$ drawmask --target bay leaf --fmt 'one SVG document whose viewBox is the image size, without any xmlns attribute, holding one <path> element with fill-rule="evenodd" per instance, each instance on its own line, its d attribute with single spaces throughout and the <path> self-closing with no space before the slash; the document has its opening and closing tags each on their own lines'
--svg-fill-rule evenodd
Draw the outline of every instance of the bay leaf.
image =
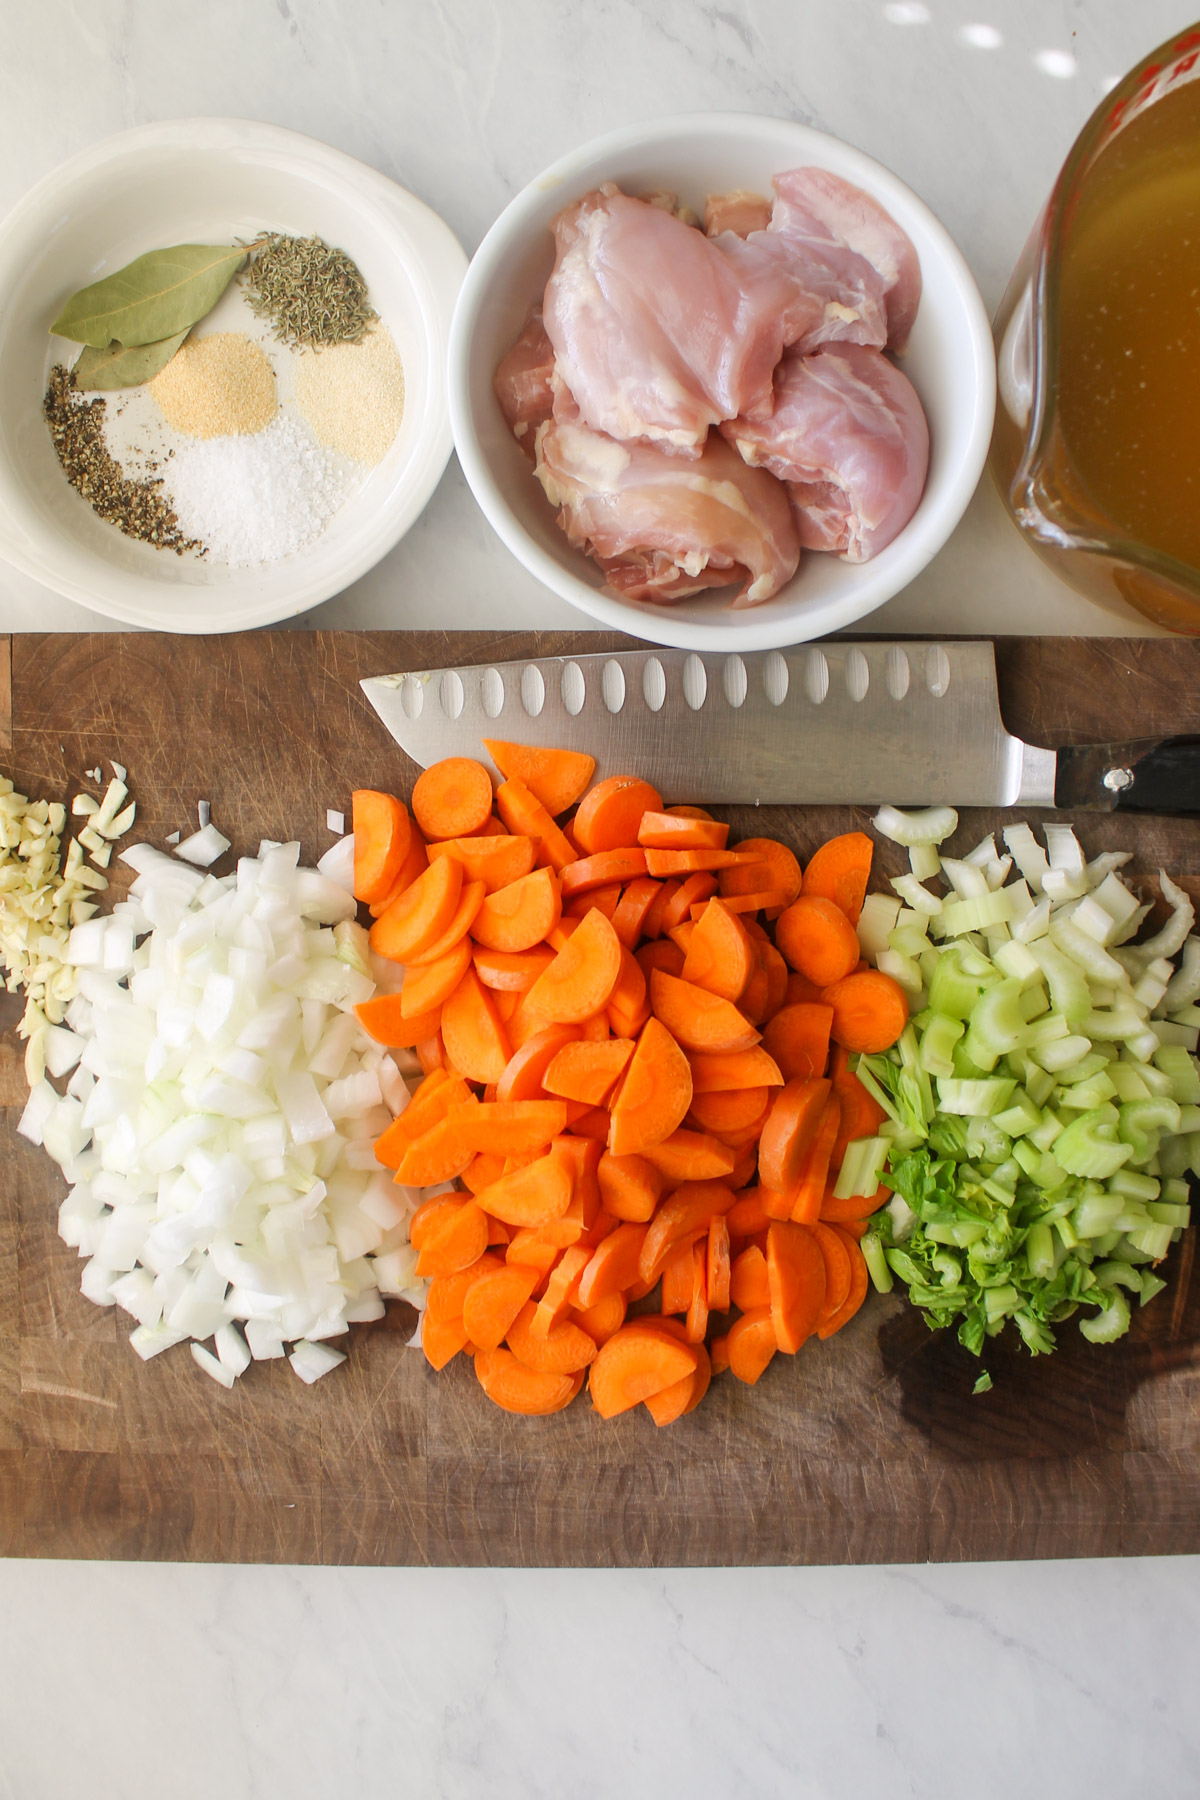
<svg viewBox="0 0 1200 1800">
<path fill-rule="evenodd" d="M 115 340 L 102 349 L 86 346 L 73 366 L 77 388 L 87 391 L 111 391 L 144 384 L 160 372 L 173 357 L 189 333 L 185 330 L 157 342 L 135 346 L 126 346 Z"/>
<path fill-rule="evenodd" d="M 68 301 L 50 328 L 50 332 L 101 350 L 114 340 L 130 348 L 156 343 L 187 330 L 212 310 L 247 256 L 244 246 L 181 245 L 144 254 L 122 269 L 79 291 Z"/>
</svg>

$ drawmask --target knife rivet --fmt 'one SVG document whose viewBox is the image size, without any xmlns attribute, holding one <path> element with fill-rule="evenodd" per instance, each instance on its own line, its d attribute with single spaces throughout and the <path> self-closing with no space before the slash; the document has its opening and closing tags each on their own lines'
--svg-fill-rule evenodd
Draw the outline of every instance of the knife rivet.
<svg viewBox="0 0 1200 1800">
<path fill-rule="evenodd" d="M 1134 781 L 1134 773 L 1130 768 L 1113 767 L 1106 771 L 1102 779 L 1103 786 L 1110 791 L 1115 792 L 1123 791 L 1132 785 Z"/>
</svg>

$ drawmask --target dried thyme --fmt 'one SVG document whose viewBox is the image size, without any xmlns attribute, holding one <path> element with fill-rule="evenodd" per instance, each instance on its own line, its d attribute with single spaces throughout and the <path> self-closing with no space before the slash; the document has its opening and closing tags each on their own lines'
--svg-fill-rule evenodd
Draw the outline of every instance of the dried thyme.
<svg viewBox="0 0 1200 1800">
<path fill-rule="evenodd" d="M 302 239 L 272 232 L 261 238 L 243 278 L 248 302 L 255 315 L 270 319 L 277 339 L 293 347 L 318 347 L 359 342 L 378 316 L 368 302 L 366 282 L 353 260 L 343 251 L 329 246 L 318 235 Z"/>
<path fill-rule="evenodd" d="M 98 517 L 117 526 L 125 535 L 180 555 L 188 551 L 205 552 L 203 541 L 186 537 L 180 529 L 179 520 L 159 478 L 135 480 L 128 477 L 109 451 L 104 436 L 105 400 L 84 400 L 77 392 L 73 374 L 60 364 L 53 366 L 42 406 L 58 458 L 69 483 L 91 506 Z"/>
</svg>

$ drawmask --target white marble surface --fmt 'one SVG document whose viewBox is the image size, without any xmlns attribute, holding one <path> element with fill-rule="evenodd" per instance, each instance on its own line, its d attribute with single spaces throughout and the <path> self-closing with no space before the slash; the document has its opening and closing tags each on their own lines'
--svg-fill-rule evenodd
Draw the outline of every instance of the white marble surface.
<svg viewBox="0 0 1200 1800">
<path fill-rule="evenodd" d="M 0 214 L 68 154 L 106 133 L 167 116 L 222 114 L 264 119 L 318 136 L 376 166 L 433 205 L 471 251 L 499 211 L 526 181 L 573 144 L 623 123 L 670 111 L 724 109 L 783 113 L 846 138 L 889 165 L 933 207 L 961 244 L 993 308 L 1069 144 L 1110 81 L 1190 17 L 1186 4 L 1160 0 L 728 0 L 383 0 L 210 0 L 188 7 L 142 0 L 0 0 L 6 31 L 0 133 Z M 588 627 L 590 621 L 541 588 L 493 537 L 453 462 L 422 521 L 375 571 L 298 623 L 348 627 L 400 625 Z M 1115 633 L 1147 630 L 1134 616 L 1116 618 L 1070 592 L 1024 548 L 986 478 L 956 535 L 920 579 L 873 618 L 882 632 L 970 630 Z M 0 565 L 0 629 L 96 629 L 107 622 Z"/>
<path fill-rule="evenodd" d="M 117 1800 L 152 1789 L 177 1800 L 333 1796 L 749 1795 L 979 1797 L 1026 1794 L 1191 1796 L 1197 1791 L 1200 1564 L 1180 1561 L 935 1568 L 639 1573 L 223 1569 L 0 1563 L 0 1800 L 37 1800 L 72 1793 Z M 1109 80 L 1190 16 L 1170 0 L 792 0 L 298 0 L 211 0 L 187 8 L 154 0 L 0 0 L 0 212 L 66 155 L 103 134 L 155 118 L 213 113 L 265 118 L 318 136 L 381 168 L 433 204 L 470 250 L 514 191 L 567 146 L 598 131 L 663 110 L 726 108 L 782 112 L 842 135 L 894 167 L 949 224 L 993 306 L 1064 152 Z M 372 575 L 309 617 L 308 624 L 586 625 L 532 582 L 492 536 L 452 465 L 422 522 Z M 941 558 L 878 619 L 882 629 L 1129 630 L 1068 593 L 1024 549 L 986 486 Z M 0 568 L 0 629 L 91 629 L 104 622 Z"/>
</svg>

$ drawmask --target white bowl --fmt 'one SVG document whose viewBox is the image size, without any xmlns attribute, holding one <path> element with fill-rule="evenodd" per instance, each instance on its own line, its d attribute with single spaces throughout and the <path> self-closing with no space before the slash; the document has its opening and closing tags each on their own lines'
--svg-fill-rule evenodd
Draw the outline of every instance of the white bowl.
<svg viewBox="0 0 1200 1800">
<path fill-rule="evenodd" d="M 451 446 L 445 386 L 445 359 L 450 317 L 467 259 L 446 225 L 422 203 L 378 172 L 310 138 L 265 124 L 227 119 L 193 119 L 144 126 L 104 140 L 69 160 L 38 184 L 0 225 L 0 556 L 44 584 L 108 616 L 138 626 L 185 632 L 222 631 L 268 624 L 299 614 L 349 585 L 387 553 L 419 516 L 444 470 Z M 348 253 L 363 271 L 373 304 L 398 345 L 407 385 L 404 418 L 393 445 L 307 550 L 255 568 L 233 568 L 156 550 L 103 523 L 68 485 L 59 466 L 40 407 L 52 354 L 47 328 L 68 295 L 152 248 L 178 243 L 247 241 L 264 229 L 319 236 Z M 56 339 L 59 360 L 73 348 Z"/>
<path fill-rule="evenodd" d="M 991 433 L 995 394 L 995 363 L 988 315 L 964 258 L 940 223 L 903 183 L 872 159 L 834 138 L 787 120 L 740 114 L 696 114 L 630 127 L 583 145 L 531 182 L 500 215 L 472 260 L 454 313 L 449 350 L 450 411 L 457 454 L 477 502 L 510 551 L 546 586 L 603 624 L 658 643 L 697 649 L 766 649 L 804 641 L 853 624 L 907 585 L 943 545 L 965 510 L 982 470 Z M 770 601 L 737 612 L 718 593 L 663 606 L 623 599 L 607 588 L 599 568 L 568 544 L 492 393 L 492 373 L 522 327 L 530 302 L 539 297 L 554 264 L 550 222 L 562 208 L 606 179 L 631 192 L 669 188 L 702 213 L 706 194 L 742 187 L 770 195 L 772 174 L 808 163 L 828 168 L 875 195 L 909 234 L 919 254 L 923 279 L 922 303 L 902 365 L 922 399 L 931 429 L 931 459 L 926 489 L 914 518 L 889 546 L 866 564 L 852 565 L 830 555 L 804 554 L 797 574 Z"/>
</svg>

